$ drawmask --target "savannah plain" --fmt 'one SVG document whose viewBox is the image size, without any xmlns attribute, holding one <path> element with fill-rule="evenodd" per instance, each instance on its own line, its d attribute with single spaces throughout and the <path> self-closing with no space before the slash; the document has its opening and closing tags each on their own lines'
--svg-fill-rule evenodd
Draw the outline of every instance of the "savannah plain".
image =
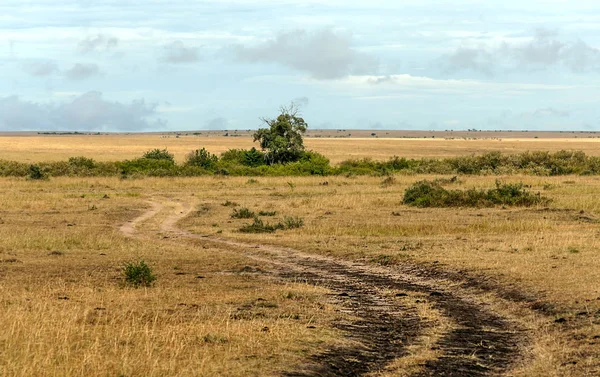
<svg viewBox="0 0 600 377">
<path fill-rule="evenodd" d="M 496 181 L 521 183 L 551 200 L 548 204 L 529 207 L 457 208 L 414 208 L 401 204 L 404 192 L 415 181 L 453 178 L 449 176 L 396 174 L 392 177 L 363 176 L 257 177 L 212 176 L 179 178 L 57 177 L 36 181 L 23 178 L 0 177 L 0 375 L 5 376 L 487 376 L 600 376 L 600 176 L 460 175 L 451 184 L 458 189 L 494 187 Z M 305 146 L 326 156 L 335 164 L 350 158 L 447 157 L 488 152 L 518 153 L 530 150 L 581 150 L 590 155 L 600 155 L 599 141 L 594 134 L 520 135 L 407 135 L 386 135 L 380 130 L 348 137 L 310 133 Z M 32 163 L 82 156 L 101 161 L 135 158 L 152 148 L 166 148 L 181 162 L 190 150 L 204 147 L 212 153 L 255 146 L 249 136 L 165 134 L 121 135 L 28 135 L 0 135 L 0 159 Z M 302 226 L 263 234 L 245 234 L 238 230 L 252 220 L 231 217 L 243 208 L 259 214 L 266 223 L 302 218 Z M 122 267 L 127 261 L 144 260 L 158 277 L 152 286 L 134 289 L 123 284 Z"/>
</svg>

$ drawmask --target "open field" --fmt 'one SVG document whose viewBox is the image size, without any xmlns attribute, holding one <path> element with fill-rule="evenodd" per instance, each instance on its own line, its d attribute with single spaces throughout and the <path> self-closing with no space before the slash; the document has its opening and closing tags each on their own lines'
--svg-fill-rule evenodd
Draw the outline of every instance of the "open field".
<svg viewBox="0 0 600 377">
<path fill-rule="evenodd" d="M 460 176 L 447 187 L 457 189 L 494 187 L 495 181 L 522 182 L 552 202 L 534 207 L 452 208 L 418 208 L 401 205 L 403 193 L 414 182 L 439 176 L 396 176 L 391 179 L 380 177 L 222 177 L 117 179 L 58 177 L 46 181 L 0 178 L 0 327 L 0 376 L 68 376 L 87 375 L 162 376 L 166 375 L 239 376 L 331 376 L 338 375 L 401 376 L 459 375 L 476 376 L 594 376 L 600 374 L 600 263 L 598 233 L 600 221 L 600 176 Z M 214 152 L 251 146 L 251 138 L 130 136 L 36 136 L 0 137 L 0 159 L 27 161 L 62 159 L 82 154 L 102 161 L 138 157 L 147 149 L 167 147 L 180 161 L 189 150 L 204 147 Z M 352 157 L 430 157 L 501 151 L 580 149 L 597 156 L 596 140 L 528 139 L 500 140 L 344 139 L 308 138 L 305 144 L 336 162 Z M 145 259 L 158 276 L 153 287 L 133 289 L 125 285 L 120 272 L 124 262 Z M 265 226 L 293 222 L 301 227 L 265 233 L 241 233 L 254 219 L 231 217 L 243 207 L 257 214 Z"/>
<path fill-rule="evenodd" d="M 429 157 L 434 158 L 479 154 L 484 152 L 497 151 L 504 153 L 516 153 L 538 150 L 555 152 L 561 150 L 580 150 L 589 155 L 596 156 L 600 155 L 600 138 L 587 135 L 576 138 L 577 134 L 552 133 L 548 134 L 518 133 L 499 133 L 495 136 L 482 133 L 466 133 L 462 136 L 441 133 L 433 139 L 427 134 L 416 134 L 410 138 L 391 138 L 391 135 L 385 135 L 380 138 L 369 137 L 366 131 L 362 137 L 340 138 L 328 133 L 321 134 L 314 133 L 320 137 L 306 137 L 305 142 L 306 147 L 324 155 L 334 164 L 352 158 L 370 158 L 381 160 L 394 156 L 413 158 Z M 0 159 L 27 162 L 66 160 L 70 157 L 83 156 L 102 161 L 110 161 L 137 158 L 149 149 L 158 148 L 165 148 L 175 155 L 176 160 L 182 162 L 190 151 L 204 147 L 211 153 L 219 154 L 233 148 L 250 148 L 257 145 L 247 133 L 237 137 L 225 137 L 215 132 L 201 135 L 183 134 L 178 137 L 174 134 L 108 135 L 0 135 Z"/>
</svg>

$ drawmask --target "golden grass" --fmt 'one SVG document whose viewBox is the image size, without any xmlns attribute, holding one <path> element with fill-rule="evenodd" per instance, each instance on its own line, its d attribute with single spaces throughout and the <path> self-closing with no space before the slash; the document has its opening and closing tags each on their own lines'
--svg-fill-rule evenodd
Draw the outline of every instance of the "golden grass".
<svg viewBox="0 0 600 377">
<path fill-rule="evenodd" d="M 401 205 L 402 193 L 412 182 L 431 177 L 421 176 L 397 176 L 394 186 L 381 186 L 381 178 L 327 178 L 328 185 L 322 185 L 324 178 L 260 178 L 250 183 L 246 178 L 207 179 L 202 191 L 196 194 L 203 209 L 185 221 L 185 226 L 200 234 L 212 234 L 251 242 L 275 244 L 336 257 L 394 264 L 405 260 L 432 263 L 454 269 L 463 269 L 483 273 L 502 283 L 536 295 L 556 304 L 568 321 L 579 321 L 578 313 L 586 313 L 580 341 L 568 342 L 559 331 L 533 315 L 516 318 L 537 334 L 531 353 L 534 363 L 528 361 L 519 374 L 524 376 L 537 375 L 544 370 L 550 375 L 563 376 L 567 364 L 575 359 L 581 369 L 594 363 L 594 357 L 600 356 L 592 338 L 600 332 L 600 321 L 593 315 L 600 310 L 600 288 L 598 225 L 600 221 L 600 207 L 593 193 L 600 192 L 600 180 L 595 177 L 567 177 L 545 178 L 521 176 L 499 177 L 508 182 L 523 182 L 553 200 L 551 207 L 471 209 L 415 209 Z M 304 219 L 304 228 L 265 234 L 242 234 L 238 229 L 252 220 L 231 219 L 231 208 L 220 205 L 226 200 L 236 202 L 256 212 L 261 210 L 276 211 L 276 217 L 263 217 L 263 221 L 271 223 L 282 221 L 284 216 L 297 216 Z M 464 177 L 459 187 L 494 187 L 497 177 Z"/>
<path fill-rule="evenodd" d="M 498 177 L 505 182 L 523 182 L 552 199 L 551 207 L 471 209 L 418 209 L 401 205 L 403 191 L 413 182 L 432 177 L 422 176 L 397 176 L 393 187 L 380 186 L 381 178 L 369 177 L 353 178 L 329 177 L 327 185 L 321 185 L 323 178 L 258 178 L 256 183 L 249 183 L 247 178 L 206 179 L 202 191 L 197 193 L 198 201 L 209 209 L 189 218 L 185 224 L 198 233 L 207 234 L 221 233 L 224 237 L 274 243 L 326 254 L 364 258 L 385 254 L 399 258 L 411 258 L 424 261 L 437 261 L 454 266 L 494 270 L 498 273 L 512 275 L 530 286 L 549 291 L 553 300 L 568 302 L 600 295 L 600 273 L 593 266 L 599 262 L 597 228 L 600 221 L 600 206 L 593 193 L 600 191 L 600 179 L 593 177 Z M 252 220 L 230 218 L 232 208 L 221 205 L 226 199 L 257 212 L 261 210 L 276 211 L 276 217 L 261 217 L 265 222 L 276 223 L 288 215 L 304 218 L 305 226 L 300 229 L 269 234 L 242 234 L 238 228 Z M 465 177 L 462 184 L 454 187 L 495 187 L 495 177 Z M 548 183 L 555 186 L 549 190 L 543 189 Z M 564 184 L 567 179 L 576 182 Z M 287 182 L 293 182 L 293 189 Z"/>
<path fill-rule="evenodd" d="M 597 364 L 600 353 L 593 337 L 600 334 L 600 289 L 598 226 L 600 222 L 600 177 L 464 176 L 456 188 L 493 187 L 497 177 L 507 182 L 523 182 L 553 200 L 548 208 L 420 209 L 400 205 L 404 190 L 416 180 L 436 178 L 431 176 L 396 176 L 395 184 L 382 185 L 382 178 L 308 177 L 255 178 L 227 177 L 118 179 L 114 178 L 55 178 L 40 182 L 11 178 L 0 179 L 0 329 L 0 376 L 100 375 L 154 376 L 171 375 L 274 375 L 303 363 L 309 355 L 343 340 L 330 323 L 341 314 L 327 302 L 327 290 L 303 284 L 276 282 L 266 273 L 247 273 L 247 266 L 268 272 L 272 267 L 252 260 L 240 253 L 201 240 L 183 241 L 161 237 L 158 227 L 170 208 L 136 226 L 141 237 L 130 239 L 119 232 L 119 226 L 149 208 L 149 200 L 171 200 L 195 204 L 197 209 L 180 224 L 195 233 L 253 242 L 287 246 L 307 252 L 372 263 L 433 262 L 444 268 L 486 275 L 498 283 L 532 293 L 556 305 L 568 321 L 563 330 L 551 321 L 489 297 L 485 304 L 519 322 L 534 335 L 525 360 L 513 374 L 521 376 L 577 376 Z M 251 146 L 250 139 L 138 136 L 0 137 L 0 158 L 28 161 L 66 158 L 77 154 L 107 160 L 137 157 L 150 148 L 167 148 L 181 159 L 189 150 L 205 146 L 213 152 Z M 519 140 L 399 140 L 307 139 L 307 145 L 337 162 L 351 156 L 384 158 L 396 154 L 416 157 L 466 154 L 508 147 L 507 151 L 577 149 L 596 155 L 595 141 Z M 408 356 L 393 363 L 381 376 L 404 375 L 438 354 L 430 347 L 452 324 L 424 303 L 419 312 L 433 324 L 408 350 Z M 304 220 L 303 228 L 266 234 L 242 234 L 238 229 L 252 220 L 230 218 L 232 208 L 221 205 L 228 199 L 254 211 L 276 211 L 276 216 L 261 218 L 271 224 L 296 215 Z M 119 269 L 125 261 L 144 258 L 159 275 L 155 286 L 147 289 L 123 288 Z"/>
<path fill-rule="evenodd" d="M 176 375 L 278 375 L 281 370 L 298 363 L 319 347 L 333 341 L 335 332 L 326 325 L 335 314 L 323 298 L 326 290 L 303 284 L 282 284 L 269 280 L 267 275 L 244 272 L 247 265 L 267 271 L 271 267 L 257 264 L 242 256 L 196 243 L 183 247 L 168 239 L 130 239 L 119 233 L 117 225 L 134 216 L 145 206 L 144 196 L 171 186 L 178 195 L 185 195 L 167 182 L 121 182 L 117 180 L 56 180 L 39 184 L 14 180 L 3 180 L 0 201 L 0 329 L 0 375 L 5 376 L 58 376 L 102 375 L 153 376 Z M 156 271 L 158 279 L 154 287 L 143 289 L 125 288 L 119 274 L 123 262 L 144 258 Z"/>
<path fill-rule="evenodd" d="M 257 147 L 249 135 L 237 137 L 182 135 L 178 137 L 171 135 L 150 134 L 132 135 L 64 135 L 60 136 L 44 135 L 0 135 L 0 159 L 28 162 L 63 160 L 76 156 L 84 156 L 103 161 L 107 161 L 138 158 L 146 151 L 156 148 L 165 148 L 172 152 L 178 161 L 184 161 L 187 154 L 196 149 L 205 148 L 212 153 L 220 154 L 228 149 Z M 410 158 L 419 158 L 424 157 L 435 158 L 477 154 L 484 152 L 497 151 L 504 153 L 519 153 L 530 150 L 556 151 L 563 150 L 581 150 L 590 155 L 600 155 L 599 138 L 566 138 L 514 139 L 459 139 L 449 140 L 442 138 L 431 139 L 403 138 L 314 138 L 305 138 L 306 147 L 322 154 L 329 158 L 333 164 L 352 158 L 372 158 L 378 160 L 384 160 L 395 155 Z"/>
</svg>

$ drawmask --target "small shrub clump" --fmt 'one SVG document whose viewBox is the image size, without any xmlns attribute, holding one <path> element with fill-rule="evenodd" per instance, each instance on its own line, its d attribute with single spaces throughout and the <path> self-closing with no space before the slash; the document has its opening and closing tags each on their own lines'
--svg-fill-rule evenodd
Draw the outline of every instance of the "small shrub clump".
<svg viewBox="0 0 600 377">
<path fill-rule="evenodd" d="M 275 216 L 277 212 L 275 211 L 268 211 L 262 210 L 258 212 L 259 216 L 265 216 L 269 217 L 271 216 Z"/>
<path fill-rule="evenodd" d="M 479 190 L 475 189 L 463 190 L 448 190 L 442 187 L 439 183 L 425 180 L 417 182 L 407 189 L 404 194 L 403 203 L 410 206 L 423 207 L 492 207 L 497 205 L 518 206 L 530 206 L 549 203 L 549 199 L 527 191 L 522 183 L 516 184 L 503 184 L 499 181 L 496 181 L 496 188 L 487 190 Z"/>
<path fill-rule="evenodd" d="M 272 233 L 278 230 L 286 230 L 299 228 L 303 226 L 304 222 L 302 218 L 297 217 L 285 216 L 282 222 L 275 224 L 271 224 L 263 222 L 258 216 L 254 216 L 253 223 L 242 226 L 239 230 L 243 233 Z"/>
<path fill-rule="evenodd" d="M 135 262 L 128 262 L 123 266 L 122 271 L 123 276 L 126 284 L 135 288 L 142 287 L 148 287 L 152 285 L 156 279 L 156 277 L 153 273 L 151 267 L 146 264 L 143 260 Z"/>
<path fill-rule="evenodd" d="M 231 149 L 222 153 L 220 160 L 226 163 L 238 164 L 249 167 L 256 167 L 260 166 L 265 165 L 265 154 L 253 147 L 249 150 L 235 149 Z"/>
<path fill-rule="evenodd" d="M 187 156 L 185 164 L 187 166 L 193 166 L 202 168 L 206 169 L 210 169 L 215 167 L 218 161 L 218 157 L 215 155 L 209 152 L 204 148 L 198 149 L 191 152 Z M 228 175 L 227 173 L 222 175 Z"/>
<path fill-rule="evenodd" d="M 238 210 L 239 209 L 234 209 L 231 214 L 231 218 L 242 219 L 254 218 L 255 216 L 254 212 L 245 207 L 243 207 Z"/>
<path fill-rule="evenodd" d="M 243 226 L 238 230 L 243 233 L 272 233 L 279 229 L 283 229 L 283 225 L 280 223 L 276 224 L 272 224 L 264 223 L 259 217 L 254 217 L 254 222 Z"/>
<path fill-rule="evenodd" d="M 165 149 L 162 150 L 157 148 L 158 149 L 153 149 L 149 151 L 145 152 L 142 158 L 146 159 L 157 160 L 163 160 L 173 162 L 171 163 L 175 164 L 174 155 L 170 153 Z"/>
<path fill-rule="evenodd" d="M 75 168 L 84 169 L 93 169 L 96 167 L 96 163 L 93 159 L 81 156 L 79 157 L 71 157 L 68 159 L 68 163 L 71 167 Z"/>
<path fill-rule="evenodd" d="M 32 180 L 42 180 L 47 179 L 47 176 L 40 166 L 36 165 L 30 165 L 29 170 L 28 178 Z"/>
</svg>

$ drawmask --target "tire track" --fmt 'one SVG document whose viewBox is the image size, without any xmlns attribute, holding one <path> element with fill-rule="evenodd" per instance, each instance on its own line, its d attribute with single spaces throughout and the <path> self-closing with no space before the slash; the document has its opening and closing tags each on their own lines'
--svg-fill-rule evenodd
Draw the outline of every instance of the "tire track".
<svg viewBox="0 0 600 377">
<path fill-rule="evenodd" d="M 393 360 L 406 356 L 406 347 L 417 342 L 424 329 L 431 325 L 420 318 L 414 305 L 390 296 L 388 292 L 392 290 L 403 296 L 407 292 L 422 297 L 429 305 L 451 321 L 453 328 L 442 335 L 436 346 L 441 354 L 437 359 L 428 360 L 413 377 L 444 376 L 486 376 L 499 375 L 507 372 L 520 356 L 520 347 L 526 340 L 523 332 L 511 321 L 483 307 L 469 296 L 468 292 L 461 289 L 441 291 L 442 281 L 430 276 L 425 280 L 418 276 L 394 273 L 391 269 L 344 261 L 301 252 L 294 249 L 246 243 L 217 237 L 199 235 L 177 228 L 177 222 L 191 212 L 192 205 L 172 202 L 178 208 L 160 224 L 160 231 L 176 239 L 194 239 L 243 250 L 247 256 L 255 260 L 276 266 L 282 279 L 300 280 L 326 287 L 336 293 L 332 298 L 336 303 L 358 319 L 351 322 L 334 324 L 357 346 L 332 348 L 320 354 L 313 355 L 307 364 L 283 375 L 292 377 L 307 376 L 360 376 L 383 370 Z M 146 220 L 160 212 L 162 206 L 154 202 L 152 208 L 132 222 L 129 227 L 121 226 L 121 231 L 130 236 L 136 235 L 134 225 Z"/>
</svg>

